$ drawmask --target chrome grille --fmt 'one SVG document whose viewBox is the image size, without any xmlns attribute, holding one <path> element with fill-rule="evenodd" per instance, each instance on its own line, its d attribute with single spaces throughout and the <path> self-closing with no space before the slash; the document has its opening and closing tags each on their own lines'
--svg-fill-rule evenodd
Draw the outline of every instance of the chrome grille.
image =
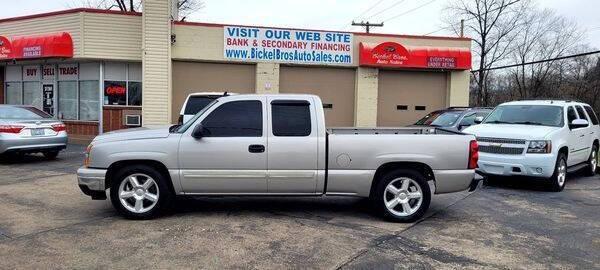
<svg viewBox="0 0 600 270">
<path fill-rule="evenodd" d="M 519 155 L 523 153 L 524 149 L 525 148 L 509 147 L 492 146 L 484 145 L 480 145 L 479 147 L 479 151 L 481 152 L 497 154 L 515 155 Z"/>
<path fill-rule="evenodd" d="M 526 144 L 526 140 L 516 139 L 495 138 L 486 137 L 479 137 L 478 136 L 477 141 L 482 142 L 492 143 L 509 144 Z"/>
</svg>

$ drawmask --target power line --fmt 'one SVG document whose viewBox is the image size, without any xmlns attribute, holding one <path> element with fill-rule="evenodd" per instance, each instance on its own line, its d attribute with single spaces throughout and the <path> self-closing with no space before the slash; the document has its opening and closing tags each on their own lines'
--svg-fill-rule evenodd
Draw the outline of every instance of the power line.
<svg viewBox="0 0 600 270">
<path fill-rule="evenodd" d="M 398 0 L 398 1 L 391 5 L 386 8 L 385 8 L 374 14 L 365 19 L 368 20 L 387 11 L 396 6 L 404 2 L 406 0 Z"/>
<path fill-rule="evenodd" d="M 356 20 L 366 14 L 374 8 L 386 0 L 380 0 L 373 5 L 368 8 L 359 15 L 352 19 L 352 21 Z M 344 28 L 342 29 L 346 29 L 350 26 L 345 23 L 342 27 Z"/>
<path fill-rule="evenodd" d="M 391 17 L 382 21 L 387 22 L 389 21 L 397 18 L 410 13 L 428 5 L 436 1 L 437 0 L 433 0 L 426 2 L 426 3 L 416 7 L 407 11 Z"/>
<path fill-rule="evenodd" d="M 583 53 L 566 56 L 559 57 L 548 59 L 533 61 L 524 63 L 508 65 L 504 66 L 495 67 L 484 69 L 483 70 L 487 71 L 515 67 L 529 65 L 560 60 L 590 55 L 596 54 L 600 54 L 600 50 L 596 51 L 594 51 Z M 474 70 L 470 72 L 475 73 L 476 73 L 481 71 L 482 69 L 478 70 Z"/>
</svg>

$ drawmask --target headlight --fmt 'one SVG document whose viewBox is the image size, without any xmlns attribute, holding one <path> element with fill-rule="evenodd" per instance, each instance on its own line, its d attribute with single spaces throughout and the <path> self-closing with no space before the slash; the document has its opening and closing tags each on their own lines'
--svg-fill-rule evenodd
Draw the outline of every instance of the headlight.
<svg viewBox="0 0 600 270">
<path fill-rule="evenodd" d="M 530 141 L 527 153 L 551 153 L 551 141 L 541 140 L 538 140 L 534 141 Z"/>
<path fill-rule="evenodd" d="M 86 149 L 85 152 L 85 156 L 83 164 L 86 168 L 87 167 L 89 166 L 91 161 L 90 159 L 90 155 L 93 145 L 91 144 L 89 144 Z"/>
</svg>

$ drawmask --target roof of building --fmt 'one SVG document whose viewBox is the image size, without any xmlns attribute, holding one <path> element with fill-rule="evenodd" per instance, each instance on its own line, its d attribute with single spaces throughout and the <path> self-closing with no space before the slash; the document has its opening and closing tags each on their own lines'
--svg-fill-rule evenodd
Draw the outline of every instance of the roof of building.
<svg viewBox="0 0 600 270">
<path fill-rule="evenodd" d="M 180 25 L 215 27 L 231 26 L 254 27 L 281 29 L 286 29 L 310 31 L 325 31 L 345 33 L 350 33 L 355 35 L 364 36 L 398 37 L 403 38 L 426 39 L 451 40 L 461 40 L 470 41 L 472 38 L 464 37 L 432 36 L 418 35 L 407 35 L 393 34 L 373 33 L 351 32 L 332 30 L 313 29 L 287 28 L 266 26 L 246 25 L 224 24 L 213 23 L 177 21 L 173 24 Z M 121 15 L 140 16 L 143 14 L 139 12 L 125 12 L 121 11 L 87 8 L 76 8 L 74 9 L 70 9 L 58 11 L 34 14 L 30 15 L 6 18 L 0 19 L 0 24 L 2 23 L 18 21 L 62 15 L 66 14 L 79 13 L 83 12 L 92 13 L 108 14 Z"/>
</svg>

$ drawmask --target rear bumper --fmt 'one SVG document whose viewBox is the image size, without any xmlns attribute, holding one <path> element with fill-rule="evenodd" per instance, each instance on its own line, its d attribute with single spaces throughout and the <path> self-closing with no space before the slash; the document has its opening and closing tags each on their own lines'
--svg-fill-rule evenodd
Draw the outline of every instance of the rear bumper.
<svg viewBox="0 0 600 270">
<path fill-rule="evenodd" d="M 107 170 L 103 169 L 96 169 L 90 168 L 82 167 L 77 170 L 78 184 L 83 193 L 87 195 L 92 197 L 92 199 L 106 199 L 105 189 L 106 191 L 105 179 Z"/>
<path fill-rule="evenodd" d="M 3 153 L 19 152 L 26 153 L 36 152 L 51 151 L 59 151 L 65 149 L 67 145 L 68 138 L 65 132 L 60 132 L 62 133 L 55 136 L 41 137 L 16 137 L 0 136 L 0 154 Z"/>
<path fill-rule="evenodd" d="M 469 189 L 475 179 L 475 170 L 435 170 L 433 171 L 435 179 L 435 193 L 439 194 L 455 192 L 463 191 Z"/>
</svg>

